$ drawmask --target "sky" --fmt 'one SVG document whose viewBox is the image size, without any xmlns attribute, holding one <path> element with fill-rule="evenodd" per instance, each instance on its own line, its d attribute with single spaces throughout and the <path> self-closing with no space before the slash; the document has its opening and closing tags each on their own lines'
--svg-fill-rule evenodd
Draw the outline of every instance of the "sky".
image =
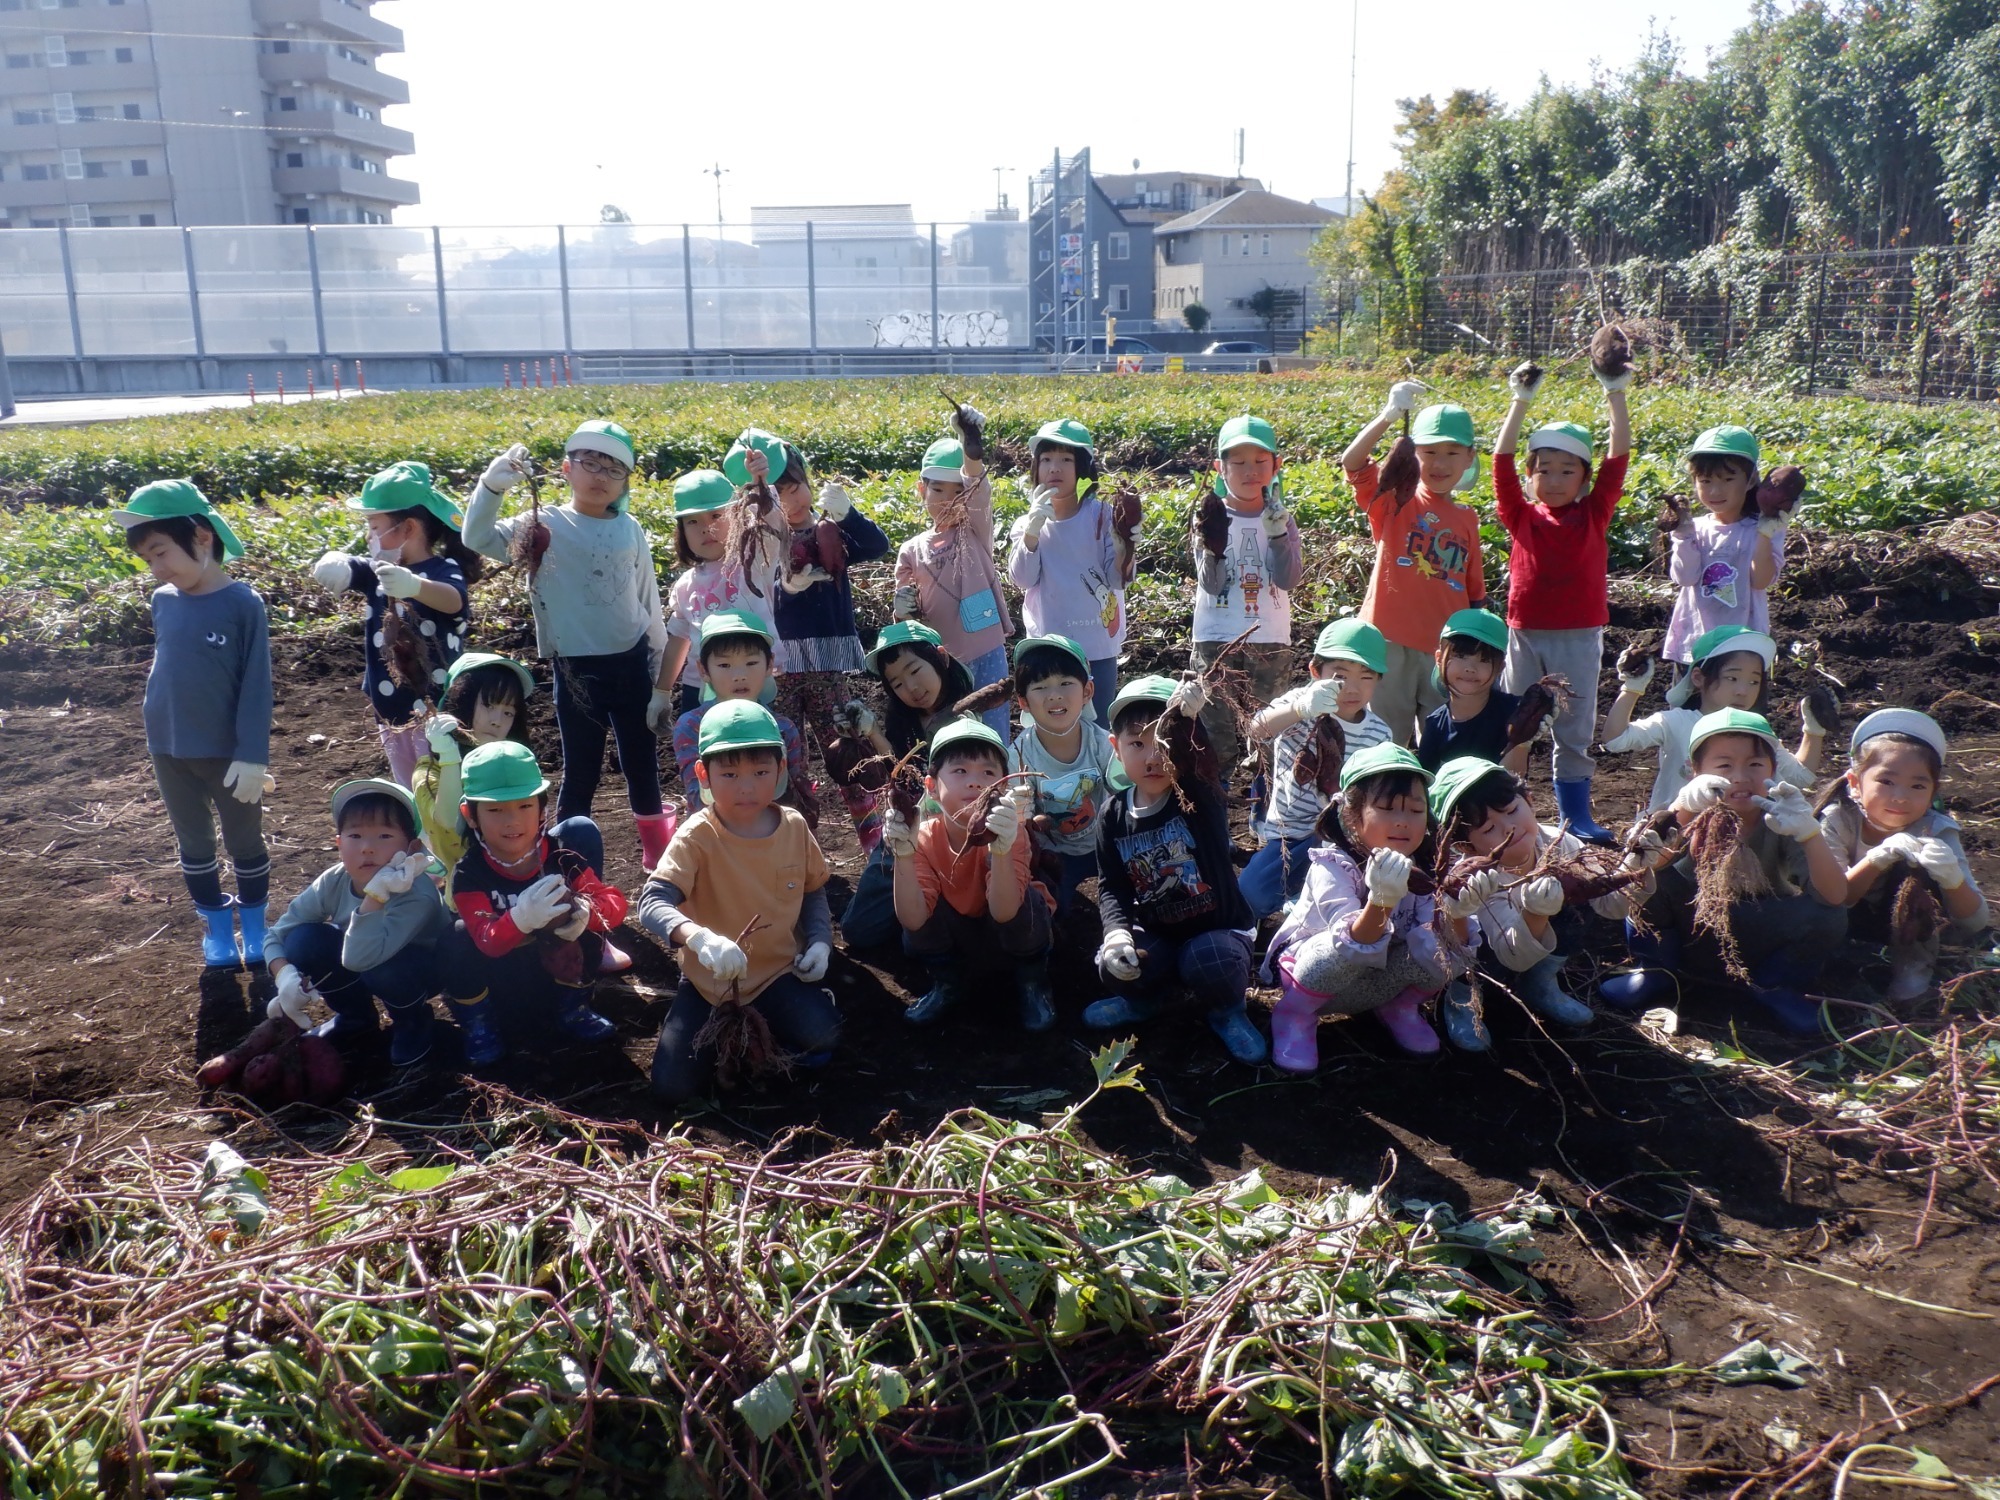
<svg viewBox="0 0 2000 1500">
<path fill-rule="evenodd" d="M 1351 7 L 1337 0 L 1231 0 L 1230 4 L 1016 3 L 698 3 L 670 0 L 383 0 L 374 13 L 406 31 L 406 51 L 384 63 L 410 83 L 412 102 L 384 115 L 415 134 L 418 152 L 390 169 L 421 184 L 422 202 L 397 222 L 495 226 L 596 222 L 601 205 L 614 202 L 642 223 L 715 222 L 718 163 L 724 218 L 744 222 L 751 206 L 911 203 L 919 219 L 964 220 L 994 205 L 997 187 L 1022 204 L 1028 176 L 1055 152 L 1090 147 L 1096 171 L 1233 171 L 1238 128 L 1245 132 L 1243 171 L 1291 198 L 1338 197 L 1346 187 Z M 1751 0 L 1664 0 L 1656 7 L 1603 0 L 1537 0 L 1531 8 L 1487 0 L 1368 1 L 1360 6 L 1354 149 L 1356 191 L 1371 190 L 1395 161 L 1396 99 L 1466 87 L 1521 101 L 1543 76 L 1581 84 L 1600 66 L 1623 66 L 1657 26 L 1674 36 L 1694 70 L 1748 18 Z"/>
</svg>

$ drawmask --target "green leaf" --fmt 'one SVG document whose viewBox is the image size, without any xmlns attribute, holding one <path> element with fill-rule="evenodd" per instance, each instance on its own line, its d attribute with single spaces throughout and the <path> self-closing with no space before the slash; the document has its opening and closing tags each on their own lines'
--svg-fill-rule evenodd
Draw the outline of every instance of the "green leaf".
<svg viewBox="0 0 2000 1500">
<path fill-rule="evenodd" d="M 1138 1079 L 1139 1065 L 1134 1063 L 1127 1067 L 1127 1061 L 1135 1047 L 1135 1039 L 1126 1036 L 1111 1043 L 1092 1055 L 1092 1064 L 1098 1086 L 1102 1088 L 1139 1087 Z"/>
<path fill-rule="evenodd" d="M 732 1403 L 759 1441 L 766 1441 L 793 1419 L 797 1404 L 797 1380 L 788 1369 L 777 1371 Z"/>
<path fill-rule="evenodd" d="M 1951 1480 L 1955 1478 L 1953 1471 L 1932 1453 L 1920 1448 L 1913 1448 L 1912 1476 L 1941 1480 Z"/>
<path fill-rule="evenodd" d="M 1793 1388 L 1806 1385 L 1806 1373 L 1817 1368 L 1811 1361 L 1781 1346 L 1774 1348 L 1761 1340 L 1752 1340 L 1738 1347 L 1706 1368 L 1723 1384 L 1771 1383 Z"/>
<path fill-rule="evenodd" d="M 406 1168 L 392 1174 L 387 1178 L 387 1185 L 398 1191 L 413 1193 L 422 1192 L 435 1188 L 450 1180 L 458 1170 L 456 1166 L 447 1165 L 438 1167 Z"/>
<path fill-rule="evenodd" d="M 197 1202 L 207 1218 L 231 1218 L 240 1230 L 250 1234 L 259 1232 L 272 1211 L 268 1200 L 269 1180 L 265 1173 L 253 1167 L 229 1145 L 219 1140 L 210 1142 L 205 1152 L 200 1174 L 201 1185 Z"/>
</svg>

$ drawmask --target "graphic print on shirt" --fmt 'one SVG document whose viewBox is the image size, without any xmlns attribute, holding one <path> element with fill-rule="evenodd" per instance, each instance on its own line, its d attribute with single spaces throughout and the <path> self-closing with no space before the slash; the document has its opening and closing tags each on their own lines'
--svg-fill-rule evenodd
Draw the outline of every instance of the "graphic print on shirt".
<svg viewBox="0 0 2000 1500">
<path fill-rule="evenodd" d="M 1230 609 L 1230 592 L 1233 587 L 1241 587 L 1243 601 L 1242 608 L 1245 616 L 1254 618 L 1261 614 L 1260 599 L 1265 582 L 1256 534 L 1247 530 L 1239 529 L 1232 532 L 1230 551 L 1224 560 L 1221 588 L 1210 596 L 1215 609 Z"/>
<path fill-rule="evenodd" d="M 1737 569 L 1728 562 L 1719 560 L 1708 563 L 1702 573 L 1699 587 L 1702 597 L 1715 600 L 1725 607 L 1734 608 L 1738 603 L 1737 582 L 1739 575 Z"/>
<path fill-rule="evenodd" d="M 1406 536 L 1402 555 L 1397 558 L 1397 566 L 1414 568 L 1427 578 L 1444 580 L 1454 591 L 1464 592 L 1463 578 L 1469 559 L 1469 549 L 1433 510 L 1426 510 L 1412 525 Z"/>
<path fill-rule="evenodd" d="M 1158 827 L 1116 838 L 1117 848 L 1134 892 L 1134 903 L 1148 919 L 1165 925 L 1186 922 L 1218 908 L 1216 891 L 1203 879 L 1197 860 L 1195 840 L 1184 818 L 1177 814 Z"/>
<path fill-rule="evenodd" d="M 1095 769 L 1084 769 L 1059 777 L 1045 777 L 1036 784 L 1037 811 L 1051 819 L 1055 836 L 1074 835 L 1088 830 L 1095 820 L 1097 808 L 1097 792 L 1103 782 Z"/>
</svg>

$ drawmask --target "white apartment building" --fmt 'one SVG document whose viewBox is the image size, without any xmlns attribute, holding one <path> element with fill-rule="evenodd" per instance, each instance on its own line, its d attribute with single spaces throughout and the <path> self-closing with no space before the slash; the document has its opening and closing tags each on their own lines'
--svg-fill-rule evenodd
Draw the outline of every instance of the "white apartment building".
<svg viewBox="0 0 2000 1500">
<path fill-rule="evenodd" d="M 1177 320 L 1190 303 L 1201 303 L 1211 314 L 1210 330 L 1219 333 L 1262 329 L 1263 322 L 1245 303 L 1265 287 L 1306 295 L 1315 275 L 1309 256 L 1312 245 L 1327 223 L 1339 217 L 1325 209 L 1259 189 L 1246 189 L 1154 228 L 1155 259 L 1154 319 L 1161 321 Z"/>
</svg>

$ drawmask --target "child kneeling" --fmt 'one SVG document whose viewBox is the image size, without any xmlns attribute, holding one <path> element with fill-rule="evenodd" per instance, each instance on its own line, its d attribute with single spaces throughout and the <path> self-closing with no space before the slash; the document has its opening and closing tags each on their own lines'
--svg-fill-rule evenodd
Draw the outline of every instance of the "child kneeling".
<svg viewBox="0 0 2000 1500">
<path fill-rule="evenodd" d="M 884 822 L 884 843 L 894 859 L 893 898 L 907 953 L 923 961 L 931 972 L 932 988 L 905 1012 L 907 1021 L 920 1025 L 935 1021 L 963 998 L 965 960 L 988 966 L 997 960 L 1013 969 L 1021 1026 L 1034 1033 L 1048 1029 L 1056 1018 L 1046 975 L 1052 939 L 1052 902 L 1045 888 L 1031 877 L 1030 841 L 1023 835 L 1033 801 L 1019 788 L 984 813 L 985 848 L 974 842 L 974 823 L 989 789 L 1007 775 L 1007 750 L 998 733 L 980 720 L 965 718 L 942 727 L 931 737 L 926 793 L 940 811 L 914 828 L 893 807 Z"/>
<path fill-rule="evenodd" d="M 1430 866 L 1427 791 L 1432 776 L 1408 749 L 1384 743 L 1349 759 L 1343 767 L 1339 797 L 1322 817 L 1321 832 L 1330 846 L 1314 850 L 1305 888 L 1270 945 L 1264 971 L 1282 990 L 1272 1016 L 1273 1063 L 1284 1072 L 1309 1073 L 1318 1067 L 1317 1018 L 1322 1011 L 1344 1016 L 1375 1013 L 1399 1048 L 1412 1056 L 1439 1052 L 1439 1038 L 1421 1014 L 1421 1006 L 1465 968 L 1465 956 L 1476 947 L 1478 924 L 1465 917 L 1447 917 L 1450 947 L 1440 940 L 1434 896 L 1411 892 L 1412 874 Z"/>
<path fill-rule="evenodd" d="M 737 699 L 714 704 L 700 722 L 696 773 L 703 810 L 681 825 L 641 894 L 639 922 L 678 954 L 682 977 L 660 1032 L 651 1068 L 651 1091 L 666 1104 L 680 1104 L 706 1088 L 715 1053 L 702 1034 L 720 1005 L 750 1005 L 797 1064 L 823 1064 L 837 1039 L 840 1021 L 831 994 L 820 986 L 831 957 L 831 919 L 825 891 L 829 869 L 800 812 L 777 804 L 786 789 L 786 744 L 774 716 L 758 703 Z"/>
<path fill-rule="evenodd" d="M 373 779 L 344 782 L 332 793 L 331 808 L 339 860 L 296 896 L 266 936 L 265 955 L 278 992 L 267 1008 L 273 1018 L 284 1015 L 303 1028 L 312 1026 L 309 1000 L 322 997 L 335 1016 L 319 1033 L 336 1041 L 360 1040 L 377 1032 L 375 1004 L 379 1000 L 391 1016 L 390 1061 L 396 1067 L 412 1066 L 430 1052 L 433 1020 L 429 999 L 436 987 L 435 946 L 449 924 L 417 833 L 417 813 L 411 794 L 398 783 Z"/>
</svg>

